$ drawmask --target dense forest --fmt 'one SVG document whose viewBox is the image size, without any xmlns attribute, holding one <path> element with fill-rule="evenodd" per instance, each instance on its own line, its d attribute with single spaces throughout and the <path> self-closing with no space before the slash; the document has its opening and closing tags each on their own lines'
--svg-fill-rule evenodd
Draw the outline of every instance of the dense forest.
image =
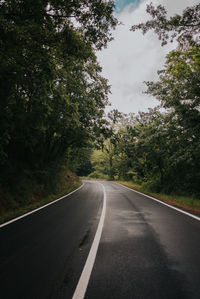
<svg viewBox="0 0 200 299">
<path fill-rule="evenodd" d="M 78 175 L 100 178 L 133 180 L 145 185 L 150 190 L 158 192 L 191 194 L 198 196 L 200 192 L 200 51 L 199 37 L 200 25 L 200 5 L 189 7 L 182 14 L 167 19 L 167 13 L 164 7 L 148 5 L 147 10 L 151 17 L 151 21 L 132 26 L 131 31 L 142 30 L 144 34 L 149 30 L 153 29 L 163 44 L 175 40 L 178 47 L 167 55 L 164 68 L 158 72 L 160 79 L 156 82 L 147 82 L 147 92 L 160 101 L 160 106 L 146 113 L 142 112 L 137 115 L 130 114 L 126 115 L 114 109 L 106 116 L 104 110 L 107 104 L 110 90 L 109 82 L 101 76 L 101 68 L 96 57 L 96 51 L 101 50 L 112 38 L 111 31 L 116 27 L 118 22 L 114 15 L 114 1 L 92 0 L 86 1 L 36 0 L 32 1 L 18 0 L 0 0 L 0 171 L 0 206 L 2 207 L 11 199 L 21 202 L 32 199 L 39 194 L 56 192 L 62 176 L 67 180 L 67 171 L 70 170 Z"/>
<path fill-rule="evenodd" d="M 113 17 L 114 1 L 84 0 L 80 1 L 44 0 L 27 1 L 23 0 L 6 0 L 0 2 L 0 141 L 0 188 L 1 208 L 10 197 L 20 201 L 36 196 L 38 192 L 42 194 L 54 192 L 59 184 L 60 177 L 68 169 L 76 170 L 79 159 L 84 156 L 94 139 L 98 139 L 105 127 L 103 116 L 105 107 L 108 103 L 108 95 L 110 88 L 106 79 L 101 76 L 101 68 L 97 61 L 96 51 L 102 49 L 112 39 L 111 32 L 117 25 L 117 20 Z"/>
</svg>

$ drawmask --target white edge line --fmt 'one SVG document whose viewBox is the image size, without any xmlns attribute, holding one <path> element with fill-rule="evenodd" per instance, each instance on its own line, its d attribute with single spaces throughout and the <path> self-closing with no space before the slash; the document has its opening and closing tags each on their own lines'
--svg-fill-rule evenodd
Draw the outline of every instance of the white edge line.
<svg viewBox="0 0 200 299">
<path fill-rule="evenodd" d="M 0 229 L 1 228 L 10 224 L 20 219 L 25 217 L 42 209 L 57 202 L 70 195 L 82 188 L 84 186 L 84 182 L 80 187 L 65 195 L 45 205 L 34 210 L 20 216 L 11 220 L 0 225 Z"/>
<path fill-rule="evenodd" d="M 85 295 L 86 291 L 89 281 L 93 267 L 95 260 L 99 244 L 103 228 L 106 211 L 106 193 L 105 188 L 103 184 L 99 183 L 100 184 L 101 184 L 103 189 L 104 197 L 102 212 L 101 216 L 96 233 L 94 239 L 93 243 L 88 256 L 84 267 L 78 283 L 76 288 L 72 299 L 83 299 Z"/>
<path fill-rule="evenodd" d="M 155 198 L 140 192 L 126 186 L 119 183 L 115 183 L 117 184 L 132 191 L 144 196 L 149 198 L 166 206 L 180 212 L 193 218 L 199 221 L 200 221 L 200 217 L 199 217 L 187 212 L 175 207 L 164 202 Z"/>
</svg>

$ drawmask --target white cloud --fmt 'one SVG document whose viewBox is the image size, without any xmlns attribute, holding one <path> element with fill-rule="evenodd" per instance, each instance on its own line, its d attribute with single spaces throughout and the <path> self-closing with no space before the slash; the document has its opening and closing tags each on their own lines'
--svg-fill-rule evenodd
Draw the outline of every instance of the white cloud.
<svg viewBox="0 0 200 299">
<path fill-rule="evenodd" d="M 96 54 L 103 68 L 103 76 L 109 79 L 109 81 L 112 87 L 111 90 L 110 101 L 112 105 L 109 109 L 117 108 L 119 110 L 126 113 L 130 112 L 147 111 L 149 107 L 154 107 L 160 103 L 151 97 L 143 93 L 146 88 L 143 81 L 149 81 L 156 80 L 157 76 L 157 70 L 161 69 L 165 61 L 166 54 L 174 47 L 170 44 L 164 47 L 161 47 L 160 42 L 155 34 L 151 32 L 143 36 L 140 31 L 132 32 L 129 30 L 131 25 L 146 21 L 149 15 L 146 12 L 146 4 L 150 1 L 143 1 L 137 9 L 131 11 L 129 5 L 118 15 L 119 20 L 123 22 L 124 25 L 118 27 L 114 34 L 115 40 L 110 43 L 107 48 Z M 164 4 L 170 15 L 181 12 L 184 8 L 200 2 L 197 0 L 154 0 L 153 4 Z"/>
</svg>

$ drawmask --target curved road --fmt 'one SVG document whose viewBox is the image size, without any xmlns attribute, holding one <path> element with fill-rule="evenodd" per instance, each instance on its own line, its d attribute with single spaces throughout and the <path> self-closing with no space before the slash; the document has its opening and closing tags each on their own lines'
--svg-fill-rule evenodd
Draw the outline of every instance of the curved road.
<svg viewBox="0 0 200 299">
<path fill-rule="evenodd" d="M 32 298 L 37 299 L 60 299 L 79 298 L 75 291 L 88 256 L 98 229 L 99 221 L 104 221 L 103 230 L 99 235 L 100 241 L 97 253 L 94 257 L 94 262 L 91 266 L 92 272 L 86 289 L 85 298 L 90 299 L 140 299 L 144 298 L 161 299 L 200 299 L 200 217 L 193 218 L 181 212 L 122 186 L 111 182 L 85 182 L 82 188 L 70 195 L 38 211 L 0 228 L 0 295 L 1 299 L 17 298 L 22 299 Z M 106 201 L 105 220 L 102 218 L 102 208 Z"/>
</svg>

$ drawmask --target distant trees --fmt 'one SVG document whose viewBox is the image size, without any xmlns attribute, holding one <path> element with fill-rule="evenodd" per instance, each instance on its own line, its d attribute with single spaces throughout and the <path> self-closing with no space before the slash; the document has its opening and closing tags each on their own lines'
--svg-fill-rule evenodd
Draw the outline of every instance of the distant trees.
<svg viewBox="0 0 200 299">
<path fill-rule="evenodd" d="M 92 177 L 101 178 L 133 180 L 137 183 L 141 184 L 147 189 L 154 192 L 179 193 L 182 194 L 199 195 L 200 191 L 199 184 L 199 164 L 200 160 L 199 151 L 199 139 L 194 140 L 192 136 L 181 126 L 177 117 L 173 112 L 160 112 L 159 107 L 153 109 L 149 109 L 149 112 L 140 112 L 137 116 L 129 115 L 123 115 L 121 120 L 116 123 L 117 131 L 106 141 L 103 151 L 96 151 L 93 155 L 91 160 L 94 170 L 90 175 Z M 107 148 L 111 143 L 112 139 L 112 145 L 109 149 L 109 154 Z M 112 164 L 109 163 L 110 155 L 112 158 Z"/>
<path fill-rule="evenodd" d="M 112 39 L 110 29 L 115 27 L 117 22 L 113 15 L 113 1 L 44 1 L 38 0 L 30 1 L 20 0 L 14 1 L 6 0 L 0 2 L 0 151 L 0 170 L 1 174 L 0 185 L 6 190 L 15 185 L 18 189 L 19 183 L 27 179 L 34 180 L 44 184 L 50 178 L 55 177 L 62 165 L 75 157 L 76 149 L 88 147 L 88 140 L 97 135 L 103 126 L 102 119 L 104 108 L 108 101 L 109 86 L 106 79 L 101 76 L 101 68 L 96 60 L 95 51 L 104 47 Z"/>
</svg>

